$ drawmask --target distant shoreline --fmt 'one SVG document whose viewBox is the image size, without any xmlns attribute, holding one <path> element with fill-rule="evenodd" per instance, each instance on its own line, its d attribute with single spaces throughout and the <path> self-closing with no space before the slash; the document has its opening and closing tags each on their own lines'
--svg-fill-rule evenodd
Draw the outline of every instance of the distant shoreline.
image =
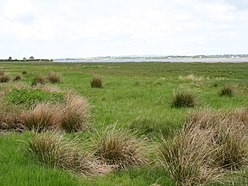
<svg viewBox="0 0 248 186">
<path fill-rule="evenodd" d="M 53 62 L 59 62 L 81 63 L 85 63 L 96 62 L 94 63 L 101 62 L 142 62 L 186 62 L 191 63 L 195 62 L 212 63 L 239 63 L 248 62 L 248 57 L 246 58 L 173 58 L 167 59 L 169 58 L 163 59 L 140 59 L 54 59 Z"/>
</svg>

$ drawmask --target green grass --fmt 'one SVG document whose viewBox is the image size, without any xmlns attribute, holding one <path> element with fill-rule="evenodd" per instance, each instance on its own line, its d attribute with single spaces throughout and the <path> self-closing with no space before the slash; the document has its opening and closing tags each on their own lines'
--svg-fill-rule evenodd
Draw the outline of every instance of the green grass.
<svg viewBox="0 0 248 186">
<path fill-rule="evenodd" d="M 13 89 L 13 90 L 5 95 L 5 98 L 8 103 L 17 104 L 17 105 L 22 104 L 27 105 L 25 106 L 30 106 L 38 102 L 45 102 L 50 101 L 55 102 L 62 101 L 63 99 L 63 95 L 62 93 L 48 92 L 37 89 Z"/>
<path fill-rule="evenodd" d="M 46 76 L 48 72 L 55 72 L 60 74 L 63 81 L 55 86 L 64 90 L 69 89 L 73 89 L 88 100 L 91 106 L 91 125 L 93 129 L 101 130 L 106 128 L 106 126 L 113 124 L 121 128 L 134 128 L 140 130 L 140 133 L 147 135 L 150 137 L 155 137 L 161 132 L 166 137 L 182 126 L 183 121 L 190 111 L 195 110 L 199 110 L 204 107 L 228 110 L 248 106 L 248 97 L 247 93 L 248 89 L 248 63 L 143 63 L 29 63 L 22 62 L 18 63 L 0 63 L 0 69 L 9 74 L 10 77 L 27 70 L 27 74 L 17 83 L 24 83 L 30 86 L 33 78 L 39 76 Z M 29 133 L 17 134 L 13 133 L 1 134 L 0 135 L 0 181 L 1 185 L 102 185 L 150 185 L 156 182 L 161 185 L 175 185 L 175 182 L 169 178 L 169 174 L 163 170 L 149 166 L 133 168 L 123 171 L 116 171 L 103 176 L 90 178 L 83 177 L 58 169 L 54 169 L 39 163 L 34 159 L 23 152 L 25 144 L 18 141 L 27 141 L 30 137 Z M 50 97 L 51 93 L 46 93 L 32 90 L 31 93 L 26 90 L 17 90 L 15 89 L 6 95 L 10 102 L 17 103 L 21 101 L 32 104 L 36 98 L 43 100 L 60 100 L 62 96 L 56 93 Z M 175 92 L 179 92 L 185 90 L 190 90 L 197 98 L 197 105 L 193 108 L 184 108 L 178 109 L 170 107 L 170 100 Z M 220 87 L 231 86 L 235 93 L 233 97 L 219 96 Z M 98 76 L 103 80 L 104 87 L 100 89 L 92 89 L 90 82 L 92 78 Z M 0 92 L 7 87 L 15 86 L 16 82 L 9 82 L 6 84 L 0 84 Z M 70 136 L 80 136 L 87 141 L 88 133 L 80 133 L 78 134 L 67 134 Z M 188 79 L 187 76 L 192 74 L 196 77 L 203 77 L 203 80 Z M 244 178 L 248 176 L 247 172 L 243 172 L 240 177 Z M 242 183 L 247 184 L 242 178 Z M 31 97 L 35 95 L 34 99 Z"/>
</svg>

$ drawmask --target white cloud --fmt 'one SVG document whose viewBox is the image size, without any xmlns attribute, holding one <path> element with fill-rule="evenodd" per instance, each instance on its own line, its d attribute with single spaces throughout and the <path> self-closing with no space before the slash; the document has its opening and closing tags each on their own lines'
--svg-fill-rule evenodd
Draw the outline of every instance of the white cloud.
<svg viewBox="0 0 248 186">
<path fill-rule="evenodd" d="M 148 0 L 93 0 L 89 1 L 83 0 L 45 0 L 41 1 L 37 0 L 0 0 L 0 43 L 1 57 L 12 55 L 20 57 L 29 52 L 27 55 L 38 55 L 42 57 L 52 57 L 110 55 L 141 54 L 160 54 L 168 55 L 173 54 L 224 53 L 242 53 L 247 52 L 247 46 L 248 38 L 246 31 L 248 28 L 248 3 L 244 3 L 246 0 L 238 0 L 236 5 L 232 0 L 171 0 L 169 1 L 157 0 L 152 1 Z"/>
</svg>

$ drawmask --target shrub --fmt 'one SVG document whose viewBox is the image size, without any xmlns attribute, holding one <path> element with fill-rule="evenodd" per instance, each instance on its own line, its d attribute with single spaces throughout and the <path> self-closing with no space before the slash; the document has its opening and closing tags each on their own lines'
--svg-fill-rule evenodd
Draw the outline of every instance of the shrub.
<svg viewBox="0 0 248 186">
<path fill-rule="evenodd" d="M 95 155 L 108 164 L 116 166 L 118 168 L 126 168 L 129 166 L 144 164 L 148 162 L 147 154 L 149 153 L 146 143 L 146 139 L 144 138 L 137 138 L 135 134 L 125 130 L 112 128 L 109 127 L 104 131 L 96 137 L 96 151 Z"/>
<path fill-rule="evenodd" d="M 28 150 L 43 163 L 47 164 L 53 167 L 60 167 L 66 170 L 74 171 L 83 175 L 93 175 L 98 174 L 98 168 L 97 164 L 93 162 L 91 157 L 83 151 L 75 141 L 70 141 L 65 139 L 61 136 L 57 134 L 40 133 L 42 134 L 37 134 L 33 136 L 33 138 L 29 141 L 28 146 L 29 144 Z"/>
<path fill-rule="evenodd" d="M 184 93 L 178 93 L 175 95 L 174 96 L 171 101 L 171 106 L 176 108 L 187 107 L 194 107 L 196 105 L 194 96 L 192 94 L 183 92 Z"/>
<path fill-rule="evenodd" d="M 231 96 L 229 97 L 233 96 L 233 90 L 229 87 L 224 87 L 220 90 L 219 95 L 222 96 Z"/>
<path fill-rule="evenodd" d="M 18 75 L 14 77 L 16 78 L 13 79 L 13 81 L 17 81 L 21 80 L 21 76 Z"/>
<path fill-rule="evenodd" d="M 23 76 L 24 75 L 27 74 L 27 71 L 22 71 Z"/>
<path fill-rule="evenodd" d="M 46 130 L 55 129 L 59 127 L 60 117 L 58 114 L 59 110 L 57 107 L 52 105 L 48 103 L 40 103 L 38 104 L 29 110 L 22 113 L 20 117 L 21 124 L 27 128 L 29 130 L 34 130 L 38 132 L 40 132 Z"/>
<path fill-rule="evenodd" d="M 50 72 L 47 77 L 47 80 L 52 83 L 55 84 L 55 83 L 59 83 L 60 82 L 60 78 L 58 74 L 54 72 Z"/>
<path fill-rule="evenodd" d="M 35 77 L 32 81 L 31 86 L 35 86 L 39 84 L 45 85 L 44 84 L 46 83 L 46 79 L 42 77 Z"/>
<path fill-rule="evenodd" d="M 102 84 L 102 80 L 100 78 L 96 78 L 96 77 L 92 79 L 91 82 L 91 87 L 94 88 L 102 88 L 103 87 Z"/>
<path fill-rule="evenodd" d="M 159 152 L 162 162 L 161 162 L 169 171 L 171 175 L 176 181 L 178 185 L 199 185 L 207 183 L 216 180 L 220 177 L 221 173 L 219 169 L 214 167 L 211 157 L 216 150 L 214 146 L 212 145 L 211 138 L 209 138 L 209 134 L 211 134 L 211 130 L 206 131 L 202 131 L 198 128 L 192 128 L 191 130 L 185 131 L 183 130 L 170 141 L 162 140 L 159 150 Z"/>
<path fill-rule="evenodd" d="M 61 127 L 67 132 L 75 132 L 84 130 L 87 128 L 88 108 L 88 104 L 86 100 L 70 92 L 65 95 L 65 104 L 63 109 L 63 113 L 61 117 Z"/>
<path fill-rule="evenodd" d="M 10 79 L 8 76 L 4 75 L 2 76 L 0 76 L 0 83 L 7 83 Z"/>
</svg>

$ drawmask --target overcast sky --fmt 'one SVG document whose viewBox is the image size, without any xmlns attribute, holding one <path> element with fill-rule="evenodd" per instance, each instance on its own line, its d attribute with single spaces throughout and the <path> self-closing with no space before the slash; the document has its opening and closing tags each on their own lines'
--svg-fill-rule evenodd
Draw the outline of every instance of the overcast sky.
<svg viewBox="0 0 248 186">
<path fill-rule="evenodd" d="M 0 0 L 0 58 L 6 58 L 10 56 L 14 58 L 20 58 L 32 56 L 46 58 L 75 57 L 100 56 L 113 55 L 184 55 L 207 54 L 248 53 L 248 0 Z"/>
</svg>

